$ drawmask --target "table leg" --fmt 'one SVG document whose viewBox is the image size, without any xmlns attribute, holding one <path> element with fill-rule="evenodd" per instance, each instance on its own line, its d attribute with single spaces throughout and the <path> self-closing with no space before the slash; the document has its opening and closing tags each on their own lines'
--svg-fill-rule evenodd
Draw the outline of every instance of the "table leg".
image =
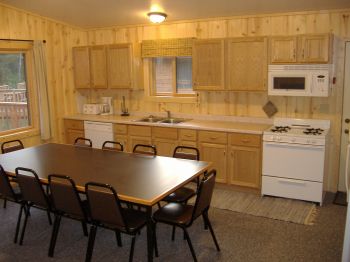
<svg viewBox="0 0 350 262">
<path fill-rule="evenodd" d="M 152 207 L 150 206 L 148 207 L 146 207 L 147 219 L 147 239 L 148 261 L 151 262 L 153 261 L 153 251 L 154 247 L 153 238 L 153 230 L 152 213 Z"/>
</svg>

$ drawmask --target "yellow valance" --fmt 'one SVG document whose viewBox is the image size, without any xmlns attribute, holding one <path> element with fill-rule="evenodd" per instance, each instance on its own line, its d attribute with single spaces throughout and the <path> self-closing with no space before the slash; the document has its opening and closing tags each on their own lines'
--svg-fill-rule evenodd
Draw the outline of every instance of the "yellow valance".
<svg viewBox="0 0 350 262">
<path fill-rule="evenodd" d="M 192 56 L 192 52 L 193 38 L 181 38 L 177 39 L 173 39 L 151 40 L 146 40 L 142 41 L 142 58 L 153 57 L 162 57 L 169 56 L 173 57 L 180 56 Z"/>
</svg>

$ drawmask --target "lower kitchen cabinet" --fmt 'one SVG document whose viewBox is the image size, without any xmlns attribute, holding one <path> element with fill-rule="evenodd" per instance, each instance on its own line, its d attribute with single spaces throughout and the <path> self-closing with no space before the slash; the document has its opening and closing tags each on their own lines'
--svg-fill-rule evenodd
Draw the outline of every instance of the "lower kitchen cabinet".
<svg viewBox="0 0 350 262">
<path fill-rule="evenodd" d="M 235 185 L 248 187 L 252 188 L 259 189 L 261 184 L 261 135 L 234 133 L 229 134 L 229 142 L 228 165 L 228 183 Z"/>
<path fill-rule="evenodd" d="M 84 137 L 84 122 L 80 120 L 74 120 L 66 119 L 64 120 L 65 132 L 65 139 L 67 144 L 74 144 L 75 139 L 79 137 Z"/>
<path fill-rule="evenodd" d="M 126 135 L 122 135 L 114 134 L 114 141 L 118 142 L 122 144 L 124 149 L 124 152 L 129 152 L 131 151 L 129 147 L 128 146 L 128 139 Z"/>
<path fill-rule="evenodd" d="M 149 126 L 138 126 L 130 125 L 128 128 L 128 138 L 129 150 L 132 152 L 133 149 L 136 144 L 142 144 L 151 145 L 152 143 L 151 131 L 151 127 Z"/>
<path fill-rule="evenodd" d="M 217 173 L 216 180 L 216 182 L 225 183 L 227 182 L 226 173 L 226 153 L 227 147 L 226 145 L 218 144 L 204 143 L 200 143 L 200 147 L 201 159 L 203 161 L 213 162 L 211 169 L 216 169 Z"/>
<path fill-rule="evenodd" d="M 175 128 L 152 127 L 152 132 L 153 144 L 155 145 L 157 149 L 157 155 L 162 156 L 172 157 L 173 153 L 174 150 L 177 145 L 178 135 L 178 130 Z"/>
<path fill-rule="evenodd" d="M 260 148 L 233 146 L 229 146 L 228 163 L 228 179 L 230 184 L 254 188 L 260 188 L 261 180 L 260 163 L 261 155 Z"/>
</svg>

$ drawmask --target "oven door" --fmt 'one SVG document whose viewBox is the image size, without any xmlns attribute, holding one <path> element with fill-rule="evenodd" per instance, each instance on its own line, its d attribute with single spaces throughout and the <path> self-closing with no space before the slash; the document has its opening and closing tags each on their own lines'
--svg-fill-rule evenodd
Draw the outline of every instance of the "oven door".
<svg viewBox="0 0 350 262">
<path fill-rule="evenodd" d="M 310 181 L 319 182 L 323 182 L 325 153 L 325 146 L 306 145 L 270 142 L 263 142 L 263 166 L 262 175 L 267 176 L 285 178 Z"/>
<path fill-rule="evenodd" d="M 311 96 L 311 85 L 312 81 L 311 77 L 309 73 L 304 71 L 270 71 L 268 78 L 268 95 L 294 96 Z"/>
</svg>

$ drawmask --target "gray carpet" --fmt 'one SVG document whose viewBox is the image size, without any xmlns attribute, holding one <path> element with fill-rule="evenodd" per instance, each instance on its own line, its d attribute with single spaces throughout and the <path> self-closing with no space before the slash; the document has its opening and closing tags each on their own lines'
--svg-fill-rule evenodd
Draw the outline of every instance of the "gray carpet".
<svg viewBox="0 0 350 262">
<path fill-rule="evenodd" d="M 199 261 L 292 261 L 340 261 L 341 255 L 346 211 L 345 207 L 334 205 L 328 201 L 320 209 L 317 220 L 314 226 L 308 226 L 265 218 L 214 208 L 210 209 L 210 217 L 222 250 L 220 253 L 216 251 L 209 232 L 203 230 L 203 224 L 200 218 L 196 221 L 189 231 Z M 10 203 L 7 209 L 0 208 L 0 261 L 84 261 L 87 239 L 82 233 L 81 224 L 75 221 L 63 219 L 58 239 L 54 259 L 47 258 L 47 253 L 51 230 L 45 213 L 39 210 L 32 210 L 32 214 L 28 223 L 28 228 L 23 247 L 12 243 L 18 210 L 17 204 Z M 159 225 L 157 232 L 160 256 L 154 261 L 192 261 L 191 255 L 186 242 L 178 229 L 176 239 L 173 243 L 170 238 L 171 228 L 165 225 Z M 93 257 L 93 261 L 127 261 L 131 240 L 129 236 L 123 236 L 123 248 L 117 248 L 114 232 L 106 230 L 98 231 Z M 146 252 L 145 229 L 137 239 L 134 261 L 146 261 Z"/>
</svg>

